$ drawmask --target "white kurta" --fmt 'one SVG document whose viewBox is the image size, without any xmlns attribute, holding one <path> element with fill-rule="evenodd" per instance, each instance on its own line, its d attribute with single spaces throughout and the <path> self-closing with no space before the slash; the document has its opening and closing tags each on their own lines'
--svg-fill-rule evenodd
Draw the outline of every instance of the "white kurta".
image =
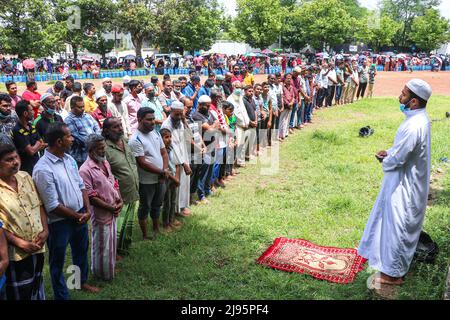
<svg viewBox="0 0 450 320">
<path fill-rule="evenodd" d="M 429 189 L 430 175 L 431 147 L 430 122 L 425 109 L 418 109 L 410 111 L 405 111 L 406 119 L 399 128 L 396 135 L 393 147 L 387 151 L 387 156 L 382 163 L 384 174 L 381 190 L 374 205 L 359 246 L 358 253 L 369 260 L 369 266 L 392 277 L 402 277 L 407 273 L 415 252 L 421 231 L 424 219 Z"/>
<path fill-rule="evenodd" d="M 170 115 L 162 124 L 161 128 L 165 128 L 171 131 L 172 135 L 172 145 L 175 165 L 182 165 L 183 163 L 190 164 L 190 134 L 189 129 L 185 129 L 181 121 L 180 124 L 177 128 L 174 127 Z M 180 209 L 188 208 L 190 204 L 190 176 L 186 175 L 183 168 L 181 168 L 180 172 L 180 183 L 178 195 L 178 205 Z"/>
</svg>

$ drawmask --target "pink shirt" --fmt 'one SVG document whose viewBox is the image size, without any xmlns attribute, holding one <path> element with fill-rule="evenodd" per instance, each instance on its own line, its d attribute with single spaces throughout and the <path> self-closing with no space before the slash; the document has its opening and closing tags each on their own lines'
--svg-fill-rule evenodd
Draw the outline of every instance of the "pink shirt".
<svg viewBox="0 0 450 320">
<path fill-rule="evenodd" d="M 121 198 L 119 191 L 119 186 L 117 181 L 114 177 L 111 170 L 110 164 L 106 161 L 104 162 L 107 172 L 107 176 L 103 171 L 98 164 L 89 157 L 87 159 L 80 169 L 80 175 L 85 185 L 89 198 L 93 197 L 97 197 L 107 203 L 112 205 L 120 202 Z M 99 224 L 104 225 L 109 225 L 114 220 L 114 214 L 102 208 L 91 206 L 92 214 L 91 221 L 93 225 Z"/>
<path fill-rule="evenodd" d="M 18 102 L 22 100 L 22 98 L 18 95 L 17 95 L 13 97 L 11 96 L 10 95 L 11 101 L 11 105 L 14 110 Z"/>
<path fill-rule="evenodd" d="M 141 101 L 138 97 L 134 98 L 132 94 L 129 94 L 124 100 L 124 104 L 127 106 L 129 121 L 132 132 L 133 132 L 137 129 L 138 125 L 137 112 L 141 107 Z"/>
</svg>

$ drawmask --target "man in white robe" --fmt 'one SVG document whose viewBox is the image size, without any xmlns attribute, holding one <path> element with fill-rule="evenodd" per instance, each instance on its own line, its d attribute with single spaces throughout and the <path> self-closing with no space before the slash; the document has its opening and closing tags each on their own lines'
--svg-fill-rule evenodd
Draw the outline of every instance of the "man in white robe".
<svg viewBox="0 0 450 320">
<path fill-rule="evenodd" d="M 172 135 L 172 143 L 175 165 L 181 165 L 183 169 L 180 174 L 180 183 L 178 195 L 178 205 L 182 216 L 190 216 L 191 214 L 189 207 L 190 205 L 190 176 L 192 172 L 190 166 L 190 145 L 186 142 L 191 140 L 186 137 L 189 133 L 184 127 L 182 120 L 184 109 L 184 104 L 178 101 L 174 101 L 171 106 L 170 116 L 163 122 L 161 129 L 165 128 L 171 131 Z"/>
<path fill-rule="evenodd" d="M 380 151 L 376 156 L 381 163 L 384 174 L 381 190 L 373 208 L 360 243 L 358 250 L 358 254 L 368 259 L 370 267 L 379 271 L 372 279 L 376 289 L 382 289 L 383 285 L 399 285 L 403 283 L 403 278 L 408 271 L 415 252 L 423 224 L 429 190 L 431 149 L 430 122 L 425 108 L 431 95 L 431 87 L 425 82 L 417 78 L 407 83 L 399 98 L 401 111 L 405 114 L 406 118 L 397 131 L 393 147 L 386 151 Z"/>
</svg>

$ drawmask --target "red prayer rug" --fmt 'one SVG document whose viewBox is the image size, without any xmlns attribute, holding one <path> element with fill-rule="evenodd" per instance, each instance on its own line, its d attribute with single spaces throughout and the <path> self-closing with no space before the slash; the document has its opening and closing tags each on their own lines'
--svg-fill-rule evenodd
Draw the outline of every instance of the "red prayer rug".
<svg viewBox="0 0 450 320">
<path fill-rule="evenodd" d="M 269 247 L 257 261 L 258 264 L 268 266 L 279 270 L 295 272 L 303 274 L 309 274 L 315 278 L 332 282 L 345 284 L 353 282 L 358 272 L 362 271 L 367 260 L 357 254 L 357 249 L 351 249 L 319 246 L 303 239 L 290 239 L 281 237 L 276 239 L 273 244 Z"/>
</svg>

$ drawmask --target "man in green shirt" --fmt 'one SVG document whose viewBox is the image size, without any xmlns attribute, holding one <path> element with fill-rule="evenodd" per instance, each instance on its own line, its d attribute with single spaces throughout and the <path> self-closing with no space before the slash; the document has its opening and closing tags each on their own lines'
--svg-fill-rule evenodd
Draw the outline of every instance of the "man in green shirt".
<svg viewBox="0 0 450 320">
<path fill-rule="evenodd" d="M 106 157 L 111 166 L 112 172 L 118 181 L 120 191 L 124 204 L 122 211 L 119 216 L 117 221 L 118 243 L 118 253 L 123 254 L 127 254 L 131 244 L 133 225 L 135 218 L 135 214 L 139 197 L 139 191 L 138 193 L 139 183 L 136 161 L 132 153 L 128 144 L 124 138 L 124 133 L 121 120 L 116 117 L 110 117 L 105 120 L 103 124 L 103 130 L 102 134 L 106 139 L 107 148 L 106 151 Z"/>
</svg>

